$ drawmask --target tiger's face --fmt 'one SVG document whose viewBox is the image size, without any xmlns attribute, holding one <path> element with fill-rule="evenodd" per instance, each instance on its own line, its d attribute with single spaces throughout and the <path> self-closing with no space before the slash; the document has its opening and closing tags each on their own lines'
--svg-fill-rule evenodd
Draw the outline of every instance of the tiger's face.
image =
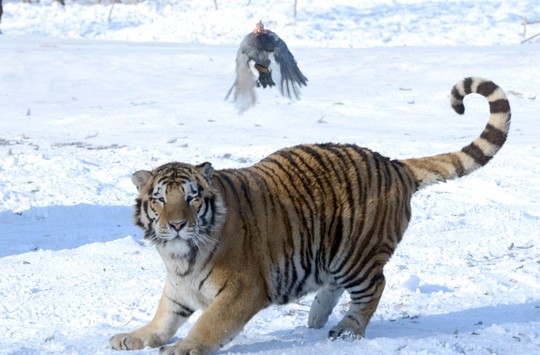
<svg viewBox="0 0 540 355">
<path fill-rule="evenodd" d="M 145 238 L 155 243 L 180 242 L 190 245 L 199 246 L 215 242 L 212 231 L 218 229 L 223 220 L 224 208 L 219 195 L 212 189 L 211 182 L 213 169 L 209 163 L 196 166 L 179 163 L 168 163 L 152 171 L 138 171 L 132 175 L 132 180 L 139 192 L 135 207 L 134 222 L 145 230 Z"/>
<path fill-rule="evenodd" d="M 197 232 L 200 217 L 204 211 L 201 211 L 202 199 L 199 185 L 192 181 L 182 183 L 167 183 L 161 180 L 156 182 L 151 191 L 149 199 L 152 213 L 152 218 L 155 222 L 154 227 L 155 231 L 155 235 L 158 240 L 169 241 L 178 238 L 185 240 L 191 240 Z"/>
</svg>

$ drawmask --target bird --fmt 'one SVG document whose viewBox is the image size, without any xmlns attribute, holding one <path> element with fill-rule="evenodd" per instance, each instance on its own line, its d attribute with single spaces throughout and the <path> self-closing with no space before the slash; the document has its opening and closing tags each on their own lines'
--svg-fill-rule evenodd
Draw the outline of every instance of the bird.
<svg viewBox="0 0 540 355">
<path fill-rule="evenodd" d="M 277 67 L 279 87 L 281 94 L 291 99 L 300 99 L 300 86 L 307 86 L 308 79 L 300 70 L 294 57 L 283 40 L 275 33 L 265 28 L 261 20 L 251 32 L 241 41 L 236 57 L 236 79 L 226 96 L 227 100 L 234 89 L 233 98 L 241 112 L 256 103 L 255 87 L 270 88 L 276 85 L 272 76 L 272 64 Z"/>
</svg>

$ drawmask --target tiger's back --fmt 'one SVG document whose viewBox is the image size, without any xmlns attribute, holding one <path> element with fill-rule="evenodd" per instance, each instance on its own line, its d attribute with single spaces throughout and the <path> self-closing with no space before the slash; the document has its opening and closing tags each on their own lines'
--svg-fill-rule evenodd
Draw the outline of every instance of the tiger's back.
<svg viewBox="0 0 540 355">
<path fill-rule="evenodd" d="M 399 162 L 355 145 L 330 144 L 301 145 L 276 152 L 250 168 L 218 171 L 214 175 L 215 182 L 222 193 L 229 210 L 228 217 L 238 222 L 231 231 L 236 239 L 248 245 L 241 250 L 254 250 L 264 261 L 269 301 L 282 304 L 328 284 L 360 291 L 365 288 L 360 281 L 363 277 L 371 277 L 370 272 L 385 264 L 402 237 L 411 215 L 410 199 L 416 189 L 415 182 Z M 257 244 L 257 249 L 248 247 Z M 225 226 L 224 235 L 229 234 Z"/>
</svg>

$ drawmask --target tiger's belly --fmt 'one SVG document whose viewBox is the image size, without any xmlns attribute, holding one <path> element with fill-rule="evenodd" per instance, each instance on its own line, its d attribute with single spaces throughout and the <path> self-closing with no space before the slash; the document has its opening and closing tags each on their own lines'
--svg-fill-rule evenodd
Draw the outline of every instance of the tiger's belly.
<svg viewBox="0 0 540 355">
<path fill-rule="evenodd" d="M 328 275 L 324 273 L 314 272 L 308 272 L 294 268 L 290 268 L 285 272 L 282 270 L 275 270 L 271 279 L 272 280 L 271 285 L 272 291 L 271 295 L 273 304 L 286 304 L 299 298 L 304 296 L 309 293 L 315 292 L 325 285 L 331 282 Z"/>
</svg>

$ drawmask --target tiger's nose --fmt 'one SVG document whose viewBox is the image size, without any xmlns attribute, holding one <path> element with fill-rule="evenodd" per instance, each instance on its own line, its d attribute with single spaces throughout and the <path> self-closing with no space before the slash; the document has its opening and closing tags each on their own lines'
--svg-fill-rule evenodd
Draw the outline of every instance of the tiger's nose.
<svg viewBox="0 0 540 355">
<path fill-rule="evenodd" d="M 172 228 L 177 232 L 181 230 L 186 224 L 188 222 L 185 220 L 181 220 L 183 221 L 169 221 L 169 226 Z"/>
</svg>

